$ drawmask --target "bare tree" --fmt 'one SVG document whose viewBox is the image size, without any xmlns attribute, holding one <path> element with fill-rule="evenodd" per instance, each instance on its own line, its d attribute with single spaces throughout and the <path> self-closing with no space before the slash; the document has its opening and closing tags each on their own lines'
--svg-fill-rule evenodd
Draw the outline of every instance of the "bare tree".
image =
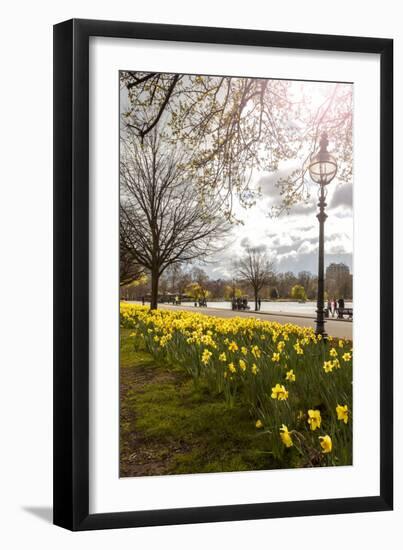
<svg viewBox="0 0 403 550">
<path fill-rule="evenodd" d="M 185 152 L 167 143 L 153 130 L 141 139 L 133 132 L 125 134 L 121 141 L 120 178 L 121 191 L 120 210 L 120 231 L 133 259 L 151 273 L 151 309 L 157 308 L 159 279 L 168 267 L 197 259 L 202 260 L 217 250 L 230 225 L 226 218 L 222 213 L 222 200 L 216 190 L 202 192 L 189 180 L 188 164 Z"/>
<path fill-rule="evenodd" d="M 251 285 L 254 294 L 255 308 L 256 312 L 258 309 L 258 305 L 259 293 L 265 286 L 269 284 L 274 270 L 274 265 L 268 256 L 265 247 L 260 246 L 258 247 L 250 247 L 246 248 L 244 257 L 239 260 L 237 268 L 239 279 Z"/>
</svg>

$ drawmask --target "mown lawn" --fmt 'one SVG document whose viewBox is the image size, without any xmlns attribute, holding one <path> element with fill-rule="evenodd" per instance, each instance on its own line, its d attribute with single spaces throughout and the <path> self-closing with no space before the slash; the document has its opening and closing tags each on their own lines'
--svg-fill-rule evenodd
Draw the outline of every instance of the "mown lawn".
<svg viewBox="0 0 403 550">
<path fill-rule="evenodd" d="M 228 407 L 221 396 L 214 396 L 202 385 L 196 388 L 188 375 L 178 368 L 165 364 L 157 364 L 150 354 L 140 351 L 134 351 L 129 329 L 121 329 L 120 376 L 120 477 L 175 474 L 255 470 L 285 467 L 272 458 L 266 436 L 257 430 L 246 406 Z"/>
</svg>

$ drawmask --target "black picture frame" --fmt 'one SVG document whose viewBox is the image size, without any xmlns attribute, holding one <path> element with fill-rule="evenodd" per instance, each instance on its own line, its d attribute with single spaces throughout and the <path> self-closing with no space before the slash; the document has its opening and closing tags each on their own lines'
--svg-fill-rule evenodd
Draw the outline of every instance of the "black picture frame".
<svg viewBox="0 0 403 550">
<path fill-rule="evenodd" d="M 54 524 L 72 530 L 84 530 L 224 521 L 391 510 L 393 506 L 393 207 L 393 39 L 352 37 L 249 30 L 73 19 L 54 26 Z M 93 514 L 89 512 L 89 209 L 89 41 L 92 36 L 287 48 L 380 54 L 380 83 L 381 111 L 380 134 L 380 229 L 381 233 L 380 284 L 380 493 L 374 496 L 320 500 L 262 503 Z"/>
</svg>

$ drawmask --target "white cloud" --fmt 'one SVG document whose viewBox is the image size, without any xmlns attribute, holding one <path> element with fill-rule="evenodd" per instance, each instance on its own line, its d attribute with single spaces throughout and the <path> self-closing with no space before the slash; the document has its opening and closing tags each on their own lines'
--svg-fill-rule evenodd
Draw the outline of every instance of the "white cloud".
<svg viewBox="0 0 403 550">
<path fill-rule="evenodd" d="M 289 214 L 284 214 L 277 218 L 271 218 L 269 214 L 271 205 L 280 198 L 273 182 L 278 178 L 278 173 L 274 175 L 266 175 L 262 177 L 256 173 L 256 188 L 259 183 L 262 188 L 262 195 L 255 206 L 246 210 L 235 200 L 235 213 L 244 224 L 234 224 L 231 237 L 223 251 L 216 255 L 215 262 L 205 268 L 215 278 L 233 276 L 231 264 L 241 256 L 245 246 L 265 246 L 268 252 L 276 261 L 276 268 L 280 271 L 292 271 L 296 273 L 303 270 L 317 272 L 318 224 L 316 217 L 317 202 L 315 193 L 312 197 L 310 204 L 293 208 Z M 329 186 L 327 200 L 328 206 L 327 211 L 328 217 L 325 224 L 325 264 L 342 261 L 352 268 L 353 236 L 353 223 L 351 201 L 349 202 L 350 191 L 340 190 L 347 187 L 346 183 L 344 186 Z"/>
<path fill-rule="evenodd" d="M 343 206 L 347 207 L 352 208 L 352 201 L 353 197 L 352 192 L 352 184 L 342 184 L 337 186 L 336 186 L 335 190 L 333 194 L 332 199 L 330 203 L 330 208 L 334 208 L 338 206 Z"/>
<path fill-rule="evenodd" d="M 300 254 L 308 254 L 316 250 L 317 249 L 317 245 L 306 240 L 302 242 L 298 249 L 297 253 Z"/>
</svg>

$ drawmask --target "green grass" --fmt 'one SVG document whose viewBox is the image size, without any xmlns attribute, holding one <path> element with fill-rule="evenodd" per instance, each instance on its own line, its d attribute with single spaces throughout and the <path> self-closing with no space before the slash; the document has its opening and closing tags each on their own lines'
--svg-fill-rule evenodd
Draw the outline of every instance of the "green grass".
<svg viewBox="0 0 403 550">
<path fill-rule="evenodd" d="M 179 369 L 165 364 L 157 364 L 148 353 L 134 350 L 129 337 L 130 330 L 122 329 L 121 334 L 121 427 L 120 435 L 121 476 L 131 476 L 257 470 L 284 467 L 284 463 L 278 465 L 271 456 L 266 437 L 257 430 L 246 407 L 229 408 L 221 395 L 213 396 L 203 384 L 196 389 L 190 377 Z"/>
</svg>

